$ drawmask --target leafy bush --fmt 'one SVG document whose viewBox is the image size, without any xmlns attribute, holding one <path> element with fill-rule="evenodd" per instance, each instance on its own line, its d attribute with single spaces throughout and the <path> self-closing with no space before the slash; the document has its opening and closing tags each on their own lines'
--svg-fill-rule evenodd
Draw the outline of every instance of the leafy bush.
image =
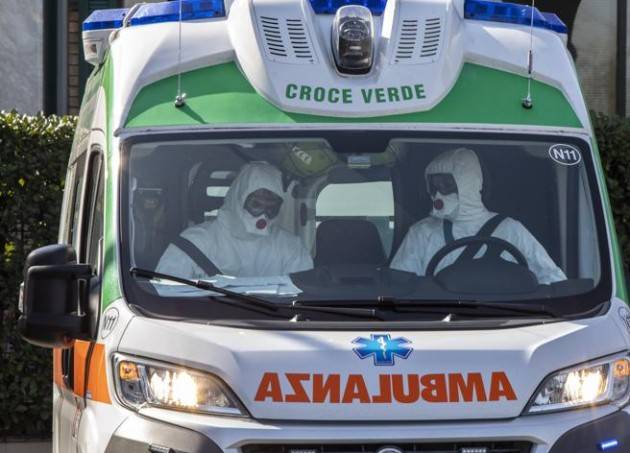
<svg viewBox="0 0 630 453">
<path fill-rule="evenodd" d="M 66 167 L 75 126 L 75 119 L 70 117 L 42 116 L 29 117 L 12 112 L 0 112 L 0 317 L 3 321 L 0 330 L 0 438 L 7 436 L 20 436 L 49 437 L 51 429 L 51 402 L 52 390 L 51 351 L 35 347 L 21 340 L 16 331 L 18 287 L 22 279 L 22 268 L 27 254 L 33 249 L 57 241 L 60 208 Z"/>
<path fill-rule="evenodd" d="M 624 259 L 626 269 L 630 268 L 630 119 L 606 116 L 602 114 L 593 114 L 592 117 L 595 130 L 606 176 L 609 194 L 619 238 L 619 243 Z"/>
<path fill-rule="evenodd" d="M 17 114 L 0 112 L 0 250 L 2 258 L 0 262 L 0 314 L 4 313 L 3 327 L 0 331 L 0 441 L 5 437 L 49 437 L 51 430 L 51 351 L 31 346 L 20 339 L 15 330 L 17 315 L 17 289 L 22 279 L 22 266 L 29 251 L 40 246 L 56 242 L 65 171 L 76 120 L 70 117 L 44 116 L 29 117 Z M 593 120 L 606 173 L 609 191 L 626 265 L 630 264 L 630 120 L 595 114 Z"/>
</svg>

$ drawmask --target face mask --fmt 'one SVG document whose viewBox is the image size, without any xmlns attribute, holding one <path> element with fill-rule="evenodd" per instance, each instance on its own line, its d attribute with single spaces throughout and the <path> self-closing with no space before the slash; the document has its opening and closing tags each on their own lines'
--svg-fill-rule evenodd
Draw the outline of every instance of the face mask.
<svg viewBox="0 0 630 453">
<path fill-rule="evenodd" d="M 245 230 L 250 234 L 260 236 L 269 236 L 271 227 L 274 222 L 274 219 L 269 219 L 265 214 L 255 217 L 250 214 L 246 211 L 244 220 Z"/>
<path fill-rule="evenodd" d="M 439 219 L 445 219 L 453 221 L 457 217 L 459 206 L 459 201 L 458 194 L 454 193 L 447 195 L 442 195 L 439 191 L 436 194 L 432 196 L 433 204 L 433 208 L 430 215 Z"/>
</svg>

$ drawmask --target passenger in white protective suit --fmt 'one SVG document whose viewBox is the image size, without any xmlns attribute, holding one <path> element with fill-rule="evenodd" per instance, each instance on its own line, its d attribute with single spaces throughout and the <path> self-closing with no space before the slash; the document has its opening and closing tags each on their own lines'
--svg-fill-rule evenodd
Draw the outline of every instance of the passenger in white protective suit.
<svg viewBox="0 0 630 453">
<path fill-rule="evenodd" d="M 412 226 L 391 263 L 391 268 L 415 273 L 420 276 L 424 275 L 431 259 L 446 243 L 444 228 L 444 220 L 452 221 L 453 240 L 476 235 L 485 224 L 496 215 L 486 209 L 482 201 L 481 194 L 483 179 L 481 167 L 477 156 L 472 150 L 461 148 L 441 154 L 428 165 L 425 171 L 425 180 L 433 201 L 433 207 L 430 216 Z M 541 285 L 566 280 L 565 274 L 552 260 L 545 249 L 521 223 L 511 218 L 505 218 L 495 229 L 491 236 L 503 239 L 517 247 L 526 258 L 530 269 L 536 276 Z M 453 263 L 466 248 L 463 247 L 447 255 L 437 267 L 436 272 Z M 439 178 L 451 175 L 455 188 L 449 188 L 447 183 L 440 183 Z M 503 251 L 502 258 L 515 261 L 509 253 Z M 434 182 L 443 187 L 441 191 L 436 189 Z M 476 256 L 481 256 L 483 249 Z"/>
<path fill-rule="evenodd" d="M 223 206 L 219 209 L 217 219 L 200 224 L 186 229 L 180 236 L 191 242 L 225 275 L 243 277 L 280 276 L 313 268 L 312 258 L 298 237 L 286 231 L 276 224 L 285 193 L 283 186 L 281 172 L 270 164 L 263 162 L 254 162 L 244 166 L 228 191 Z M 184 252 L 174 244 L 170 244 L 158 263 L 157 272 L 197 279 L 211 277 Z"/>
</svg>

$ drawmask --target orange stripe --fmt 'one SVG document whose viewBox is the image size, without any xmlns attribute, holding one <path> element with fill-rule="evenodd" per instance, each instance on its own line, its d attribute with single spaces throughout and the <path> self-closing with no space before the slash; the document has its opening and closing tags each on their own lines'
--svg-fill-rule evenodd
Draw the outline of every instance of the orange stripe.
<svg viewBox="0 0 630 453">
<path fill-rule="evenodd" d="M 60 387 L 65 387 L 62 370 L 62 349 L 56 347 L 53 351 L 53 380 L 56 385 Z"/>
<path fill-rule="evenodd" d="M 88 398 L 95 401 L 111 404 L 107 379 L 105 346 L 103 344 L 95 343 L 90 363 L 89 378 L 87 385 Z M 78 395 L 83 395 L 85 388 L 85 366 L 90 342 L 77 340 L 74 347 L 74 392 Z"/>
</svg>

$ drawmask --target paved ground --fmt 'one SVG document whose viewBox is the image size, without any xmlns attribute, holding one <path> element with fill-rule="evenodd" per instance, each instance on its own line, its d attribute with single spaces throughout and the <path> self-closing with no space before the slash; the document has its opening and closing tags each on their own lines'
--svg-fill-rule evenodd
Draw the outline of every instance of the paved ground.
<svg viewBox="0 0 630 453">
<path fill-rule="evenodd" d="M 52 449 L 50 443 L 10 443 L 8 444 L 4 443 L 0 443 L 0 453 L 50 453 Z"/>
</svg>

